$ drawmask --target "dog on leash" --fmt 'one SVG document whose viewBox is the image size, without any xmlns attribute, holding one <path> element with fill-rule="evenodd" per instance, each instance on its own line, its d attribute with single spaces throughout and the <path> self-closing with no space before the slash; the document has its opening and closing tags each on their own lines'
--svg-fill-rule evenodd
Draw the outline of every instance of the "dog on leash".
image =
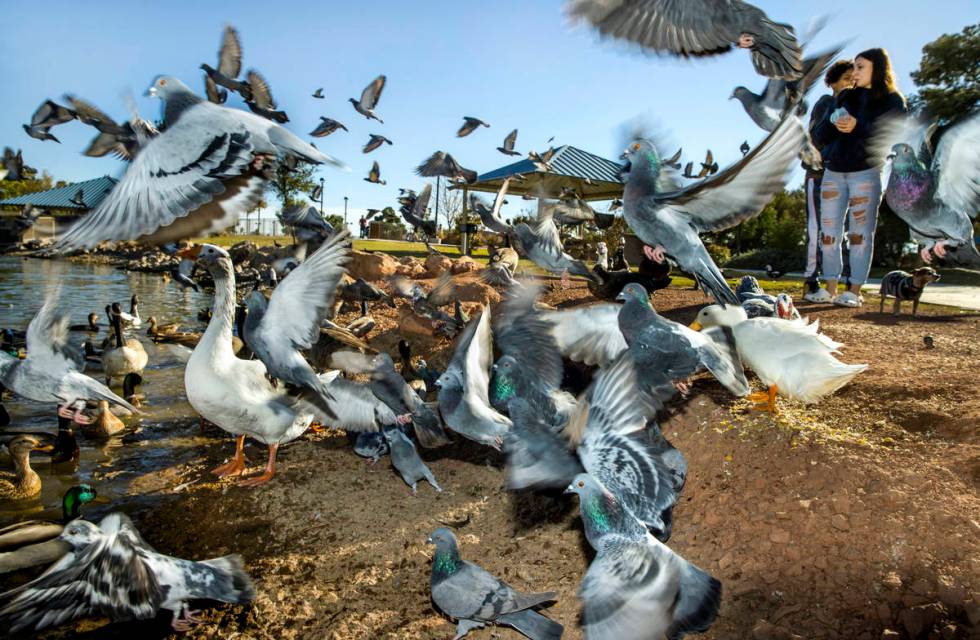
<svg viewBox="0 0 980 640">
<path fill-rule="evenodd" d="M 900 314 L 902 300 L 913 300 L 912 317 L 916 315 L 920 298 L 927 284 L 940 280 L 940 276 L 932 267 L 922 267 L 913 270 L 911 274 L 905 271 L 897 270 L 888 273 L 882 279 L 880 287 L 880 302 L 879 313 L 883 313 L 883 309 L 886 297 L 894 297 L 893 315 Z"/>
</svg>

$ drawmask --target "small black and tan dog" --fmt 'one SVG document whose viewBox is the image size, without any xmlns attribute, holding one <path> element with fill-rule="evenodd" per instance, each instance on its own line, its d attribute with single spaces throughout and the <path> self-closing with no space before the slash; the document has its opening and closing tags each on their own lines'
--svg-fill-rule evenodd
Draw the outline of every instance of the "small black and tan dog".
<svg viewBox="0 0 980 640">
<path fill-rule="evenodd" d="M 882 278 L 879 294 L 881 298 L 879 310 L 882 314 L 886 297 L 894 297 L 893 316 L 900 313 L 902 300 L 913 300 L 912 315 L 915 317 L 920 298 L 927 284 L 940 280 L 940 275 L 931 267 L 916 268 L 911 274 L 900 270 L 890 272 Z"/>
</svg>

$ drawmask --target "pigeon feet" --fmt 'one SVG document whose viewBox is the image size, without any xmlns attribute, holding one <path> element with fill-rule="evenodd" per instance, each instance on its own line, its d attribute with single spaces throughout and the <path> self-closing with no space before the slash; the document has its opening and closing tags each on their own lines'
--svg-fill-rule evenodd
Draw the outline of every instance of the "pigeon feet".
<svg viewBox="0 0 980 640">
<path fill-rule="evenodd" d="M 935 255 L 940 258 L 944 258 L 947 252 L 946 247 L 949 243 L 946 241 L 939 241 L 933 246 L 932 250 Z"/>
<path fill-rule="evenodd" d="M 921 249 L 919 253 L 923 261 L 927 264 L 931 264 L 932 258 L 929 247 L 924 247 L 926 248 Z"/>
<path fill-rule="evenodd" d="M 666 249 L 661 245 L 657 245 L 654 249 L 644 244 L 643 250 L 646 257 L 651 260 L 661 265 L 666 259 Z"/>
<path fill-rule="evenodd" d="M 398 425 L 404 425 L 408 424 L 412 422 L 412 415 L 409 413 L 407 413 L 402 415 L 396 416 L 395 420 Z"/>
<path fill-rule="evenodd" d="M 59 405 L 58 410 L 58 415 L 65 418 L 70 419 L 74 422 L 80 425 L 88 425 L 92 423 L 92 420 L 83 414 L 81 406 L 77 406 L 73 412 L 69 407 L 65 406 Z"/>
<path fill-rule="evenodd" d="M 191 610 L 185 603 L 180 610 L 174 612 L 171 625 L 174 630 L 180 633 L 185 633 L 191 629 L 191 627 L 202 622 L 202 620 L 196 616 L 201 612 L 198 610 Z"/>
<path fill-rule="evenodd" d="M 690 383 L 681 381 L 675 381 L 673 384 L 682 397 L 686 397 L 690 393 L 691 385 Z"/>
</svg>

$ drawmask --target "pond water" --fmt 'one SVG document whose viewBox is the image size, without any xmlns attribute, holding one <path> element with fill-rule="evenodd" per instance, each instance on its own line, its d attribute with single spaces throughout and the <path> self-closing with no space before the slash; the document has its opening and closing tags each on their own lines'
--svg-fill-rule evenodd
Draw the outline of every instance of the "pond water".
<svg viewBox="0 0 980 640">
<path fill-rule="evenodd" d="M 0 501 L 0 526 L 29 517 L 60 518 L 61 495 L 72 485 L 85 482 L 93 485 L 103 499 L 152 500 L 153 489 L 137 483 L 145 473 L 178 466 L 195 455 L 202 441 L 196 415 L 185 399 L 182 361 L 169 345 L 155 345 L 146 335 L 146 319 L 152 315 L 162 322 L 179 321 L 189 330 L 203 330 L 204 325 L 196 319 L 198 311 L 210 305 L 210 294 L 185 288 L 156 274 L 128 272 L 108 266 L 6 256 L 0 256 L 0 326 L 24 330 L 43 302 L 46 287 L 61 284 L 60 307 L 71 315 L 72 324 L 84 324 L 88 313 L 98 313 L 100 326 L 106 326 L 104 306 L 117 301 L 128 311 L 130 295 L 138 294 L 144 327 L 128 332 L 143 342 L 150 358 L 139 393 L 145 394 L 142 416 L 123 417 L 128 429 L 106 441 L 87 438 L 82 429 L 76 429 L 81 455 L 72 463 L 52 464 L 47 453 L 32 453 L 31 464 L 41 478 L 43 487 L 39 498 L 16 502 Z M 4 404 L 13 420 L 0 434 L 21 431 L 57 432 L 56 406 L 26 401 L 6 392 Z M 86 516 L 92 519 L 112 509 L 112 504 L 86 505 Z M 0 456 L 0 470 L 12 471 L 11 459 L 4 448 Z M 80 344 L 93 334 L 72 332 Z M 101 369 L 86 372 L 102 381 Z M 112 389 L 121 395 L 120 383 L 114 383 Z M 102 329 L 96 344 L 107 334 Z"/>
</svg>

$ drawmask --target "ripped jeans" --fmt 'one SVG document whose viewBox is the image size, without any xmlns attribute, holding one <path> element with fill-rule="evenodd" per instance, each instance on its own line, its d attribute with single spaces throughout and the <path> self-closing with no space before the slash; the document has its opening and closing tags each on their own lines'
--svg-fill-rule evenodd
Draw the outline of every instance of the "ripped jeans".
<svg viewBox="0 0 980 640">
<path fill-rule="evenodd" d="M 848 241 L 851 284 L 860 285 L 867 281 L 873 254 L 874 235 L 877 222 L 877 214 L 882 195 L 880 168 L 871 168 L 864 171 L 841 173 L 828 170 L 824 173 L 821 189 L 820 219 L 822 264 L 824 280 L 839 280 L 842 272 L 842 257 L 841 242 L 844 231 L 845 212 L 848 216 Z"/>
</svg>

